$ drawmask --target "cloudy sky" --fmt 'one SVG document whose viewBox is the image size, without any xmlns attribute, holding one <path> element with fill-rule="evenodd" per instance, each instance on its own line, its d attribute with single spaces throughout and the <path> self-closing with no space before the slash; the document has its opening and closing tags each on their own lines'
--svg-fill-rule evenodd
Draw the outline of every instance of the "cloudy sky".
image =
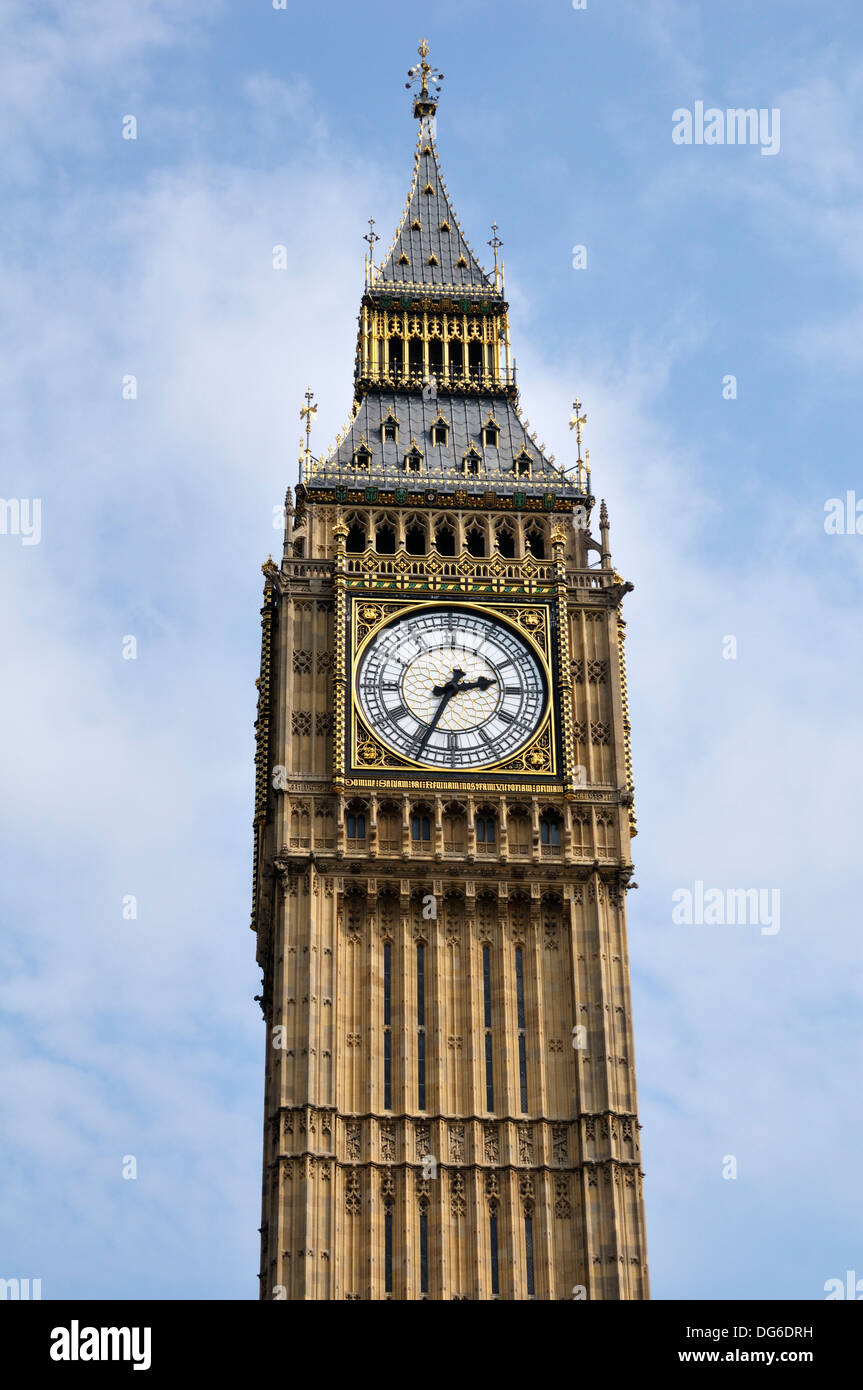
<svg viewBox="0 0 863 1390">
<path fill-rule="evenodd" d="M 0 979 L 0 1277 L 42 1278 L 44 1297 L 256 1297 L 263 1033 L 249 920 L 253 735 L 262 561 L 281 544 L 272 516 L 295 477 L 301 394 L 311 384 L 321 405 L 315 436 L 322 449 L 347 417 L 367 217 L 389 242 L 410 181 L 415 131 L 404 81 L 422 33 L 446 76 L 437 132 L 448 189 L 472 243 L 485 253 L 492 219 L 501 227 L 524 412 L 561 463 L 572 461 L 568 414 L 576 392 L 585 404 L 595 491 L 609 501 L 614 564 L 636 587 L 625 604 L 638 821 L 630 933 L 652 1287 L 656 1298 L 823 1298 L 825 1281 L 863 1268 L 863 1217 L 859 1200 L 861 645 L 862 536 L 825 531 L 825 504 L 862 491 L 863 243 L 863 12 L 856 0 L 591 0 L 578 11 L 569 0 L 301 4 L 296 0 L 7 0 L 0 24 L 2 498 L 40 502 L 40 527 L 0 533 L 2 843 Z M 674 922 L 672 894 L 706 888 L 779 890 L 780 928 Z M 674 143 L 673 115 L 697 106 L 779 111 L 779 146 Z M 273 270 L 273 246 L 287 247 L 287 269 Z"/>
</svg>

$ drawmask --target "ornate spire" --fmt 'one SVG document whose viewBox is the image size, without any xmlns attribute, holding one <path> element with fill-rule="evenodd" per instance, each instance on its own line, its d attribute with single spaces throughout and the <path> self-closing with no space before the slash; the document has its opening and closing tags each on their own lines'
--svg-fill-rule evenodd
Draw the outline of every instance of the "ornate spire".
<svg viewBox="0 0 863 1390">
<path fill-rule="evenodd" d="M 370 249 L 366 259 L 366 285 L 370 284 L 374 274 L 374 246 L 381 238 L 374 232 L 375 218 L 370 216 L 368 220 L 369 224 L 369 232 L 363 237 L 369 244 Z"/>
<path fill-rule="evenodd" d="M 306 472 L 308 470 L 311 458 L 310 441 L 311 428 L 312 422 L 317 413 L 318 407 L 314 400 L 314 396 L 310 387 L 305 394 L 306 404 L 299 411 L 301 420 L 305 420 L 306 441 L 305 442 L 304 461 Z"/>
<path fill-rule="evenodd" d="M 587 420 L 587 414 L 582 412 L 583 408 L 581 400 L 577 399 L 573 402 L 573 413 L 570 418 L 569 425 L 570 430 L 575 429 L 578 453 L 576 465 L 578 482 L 580 487 L 585 485 L 584 469 L 586 463 L 586 485 L 589 491 L 590 470 L 589 465 L 589 454 L 586 450 L 586 459 L 582 461 L 582 453 L 581 449 L 582 441 L 581 431 Z"/>
<path fill-rule="evenodd" d="M 503 244 L 502 240 L 498 237 L 498 225 L 495 221 L 492 225 L 493 238 L 487 244 L 493 249 L 494 259 L 494 283 L 496 288 L 501 288 L 500 275 L 498 260 L 498 250 Z"/>
<path fill-rule="evenodd" d="M 406 498 L 411 484 L 423 487 L 426 497 L 456 490 L 464 496 L 484 497 L 494 490 L 517 499 L 515 503 L 554 511 L 559 498 L 571 503 L 584 496 L 585 462 L 581 457 L 581 427 L 585 421 L 578 402 L 573 425 L 578 431 L 577 478 L 568 477 L 519 415 L 515 366 L 511 353 L 498 223 L 491 225 L 494 272 L 485 272 L 459 224 L 439 166 L 434 129 L 434 115 L 441 76 L 429 63 L 426 39 L 419 46 L 419 62 L 409 71 L 419 125 L 411 185 L 400 224 L 388 252 L 376 255 L 378 236 L 373 218 L 367 234 L 366 279 L 359 318 L 352 418 L 325 457 L 313 458 L 308 437 L 303 452 L 303 482 L 308 488 L 335 487 L 338 502 L 359 486 L 368 493 L 380 488 Z"/>
<path fill-rule="evenodd" d="M 428 63 L 429 46 L 427 40 L 423 37 L 418 48 L 420 62 L 408 70 L 409 81 L 405 85 L 408 89 L 413 85 L 420 84 L 414 100 L 414 117 L 420 119 L 434 115 L 437 107 L 437 96 L 441 89 L 440 84 L 445 76 Z M 429 90 L 429 80 L 434 88 L 434 96 Z"/>
</svg>

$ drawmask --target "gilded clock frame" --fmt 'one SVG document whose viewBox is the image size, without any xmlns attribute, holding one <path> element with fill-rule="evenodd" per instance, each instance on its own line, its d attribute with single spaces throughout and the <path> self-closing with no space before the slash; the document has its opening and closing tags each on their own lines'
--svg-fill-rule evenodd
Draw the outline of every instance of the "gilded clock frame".
<svg viewBox="0 0 863 1390">
<path fill-rule="evenodd" d="M 515 601 L 484 598 L 451 599 L 435 596 L 382 595 L 380 591 L 354 591 L 346 595 L 345 623 L 347 686 L 344 757 L 345 785 L 380 785 L 391 782 L 402 787 L 409 784 L 460 787 L 499 785 L 499 778 L 518 777 L 525 790 L 561 781 L 561 751 L 554 692 L 557 688 L 557 617 L 551 597 L 532 595 Z M 540 668 L 545 686 L 544 709 L 535 729 L 515 753 L 502 760 L 463 770 L 432 767 L 397 753 L 369 728 L 359 704 L 357 681 L 360 659 L 368 644 L 399 616 L 444 608 L 492 616 L 515 632 L 529 649 Z M 338 749 L 333 748 L 339 763 Z"/>
</svg>

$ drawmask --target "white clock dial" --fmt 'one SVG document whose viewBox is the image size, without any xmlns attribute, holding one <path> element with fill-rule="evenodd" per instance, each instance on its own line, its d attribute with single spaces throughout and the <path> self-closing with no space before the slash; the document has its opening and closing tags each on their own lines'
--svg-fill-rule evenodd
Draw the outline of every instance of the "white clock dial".
<svg viewBox="0 0 863 1390">
<path fill-rule="evenodd" d="M 538 729 L 545 709 L 546 685 L 540 662 L 532 647 L 507 623 L 468 607 L 428 607 L 400 616 L 375 635 L 363 650 L 357 668 L 356 687 L 358 703 L 372 732 L 385 744 L 409 761 L 440 769 L 468 770 L 497 764 L 516 753 Z"/>
</svg>

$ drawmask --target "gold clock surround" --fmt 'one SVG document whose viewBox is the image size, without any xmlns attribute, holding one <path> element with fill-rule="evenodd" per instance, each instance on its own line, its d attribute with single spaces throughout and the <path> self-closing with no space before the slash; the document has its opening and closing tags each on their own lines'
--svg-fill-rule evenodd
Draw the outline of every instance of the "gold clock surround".
<svg viewBox="0 0 863 1390">
<path fill-rule="evenodd" d="M 351 593 L 349 601 L 349 655 L 350 683 L 347 762 L 351 776 L 375 775 L 375 781 L 385 781 L 388 773 L 401 786 L 405 773 L 443 784 L 481 789 L 505 775 L 542 779 L 558 778 L 559 758 L 555 709 L 549 692 L 554 688 L 552 618 L 550 604 L 542 599 L 519 602 L 449 602 L 436 598 L 416 600 L 383 599 L 377 590 L 372 594 Z M 357 676 L 362 656 L 369 644 L 398 617 L 441 608 L 493 617 L 515 633 L 528 649 L 541 670 L 544 684 L 543 710 L 536 727 L 513 756 L 462 772 L 445 768 L 435 769 L 398 753 L 375 734 L 362 714 L 357 687 Z"/>
</svg>

